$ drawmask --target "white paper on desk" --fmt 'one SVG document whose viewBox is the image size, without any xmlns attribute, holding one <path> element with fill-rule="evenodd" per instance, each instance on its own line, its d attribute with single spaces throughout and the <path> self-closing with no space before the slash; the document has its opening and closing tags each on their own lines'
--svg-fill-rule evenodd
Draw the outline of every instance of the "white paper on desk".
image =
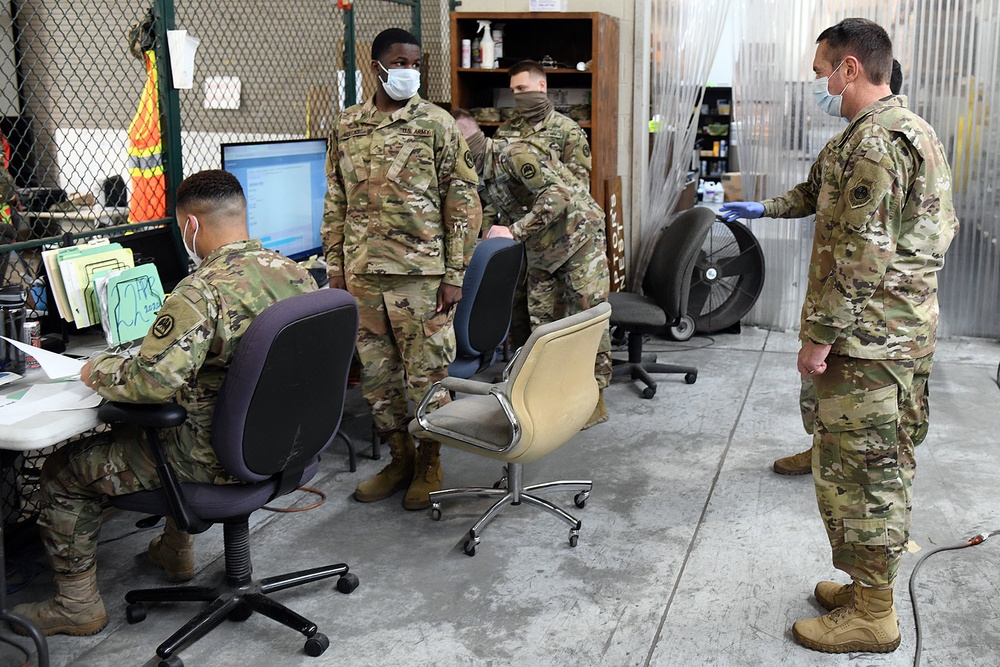
<svg viewBox="0 0 1000 667">
<path fill-rule="evenodd" d="M 72 358 L 4 337 L 1 338 L 36 359 L 48 377 L 53 380 L 65 378 L 76 375 L 78 376 L 86 361 Z"/>
<path fill-rule="evenodd" d="M 10 425 L 44 412 L 93 408 L 101 404 L 101 396 L 80 381 L 35 384 L 17 401 L 0 407 L 0 425 Z"/>
</svg>

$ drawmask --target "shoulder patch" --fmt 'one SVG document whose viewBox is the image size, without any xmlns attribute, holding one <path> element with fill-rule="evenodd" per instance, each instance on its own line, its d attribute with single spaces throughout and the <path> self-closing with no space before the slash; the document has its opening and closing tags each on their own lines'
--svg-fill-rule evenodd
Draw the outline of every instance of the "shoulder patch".
<svg viewBox="0 0 1000 667">
<path fill-rule="evenodd" d="M 470 169 L 474 169 L 475 165 L 473 158 L 469 149 L 464 150 L 464 160 L 466 164 Z"/>
<path fill-rule="evenodd" d="M 164 338 L 170 334 L 174 327 L 174 318 L 169 314 L 163 314 L 155 321 L 151 328 L 151 332 L 155 338 L 160 339 Z"/>
<path fill-rule="evenodd" d="M 585 157 L 590 158 L 591 156 L 591 150 L 589 146 L 590 145 L 584 144 L 582 147 L 582 152 Z"/>
<path fill-rule="evenodd" d="M 862 179 L 848 192 L 848 200 L 851 208 L 858 208 L 869 203 L 872 198 L 873 182 L 868 179 Z"/>
<path fill-rule="evenodd" d="M 538 172 L 534 164 L 530 162 L 524 162 L 520 167 L 520 173 L 526 180 L 530 180 L 536 177 Z"/>
</svg>

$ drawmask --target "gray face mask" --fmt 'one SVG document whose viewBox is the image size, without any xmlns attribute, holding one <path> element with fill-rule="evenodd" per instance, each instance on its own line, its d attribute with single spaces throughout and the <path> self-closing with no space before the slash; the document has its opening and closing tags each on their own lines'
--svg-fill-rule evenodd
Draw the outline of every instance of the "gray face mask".
<svg viewBox="0 0 1000 667">
<path fill-rule="evenodd" d="M 533 125 L 538 123 L 545 119 L 553 108 L 553 106 L 546 92 L 538 91 L 514 92 L 514 105 L 519 114 Z"/>
</svg>

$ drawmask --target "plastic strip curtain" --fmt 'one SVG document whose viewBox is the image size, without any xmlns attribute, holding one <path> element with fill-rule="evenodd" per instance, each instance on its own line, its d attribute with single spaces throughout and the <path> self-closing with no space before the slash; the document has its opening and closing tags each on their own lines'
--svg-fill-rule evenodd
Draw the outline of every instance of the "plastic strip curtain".
<svg viewBox="0 0 1000 667">
<path fill-rule="evenodd" d="M 847 16 L 871 18 L 887 29 L 904 72 L 903 91 L 911 108 L 933 124 L 948 154 L 954 175 L 953 196 L 962 227 L 949 253 L 940 281 L 941 335 L 1000 336 L 1000 191 L 994 185 L 1000 157 L 1000 133 L 989 131 L 1000 111 L 1000 5 L 994 0 L 871 0 L 741 0 L 738 7 L 744 26 L 734 74 L 734 128 L 745 197 L 756 200 L 783 193 L 806 178 L 808 170 L 826 141 L 844 127 L 844 121 L 826 117 L 811 101 L 812 64 L 817 34 Z M 744 322 L 777 329 L 798 328 L 813 230 L 812 217 L 800 220 L 761 220 L 750 223 L 763 247 L 767 263 L 767 278 L 763 294 Z"/>
<path fill-rule="evenodd" d="M 651 0 L 651 78 L 650 107 L 652 148 L 649 161 L 648 182 L 640 228 L 639 256 L 631 264 L 628 285 L 634 290 L 638 289 L 657 233 L 667 221 L 685 185 L 690 165 L 700 106 L 707 78 L 718 47 L 722 26 L 730 7 L 729 0 L 706 2 L 702 0 Z"/>
</svg>

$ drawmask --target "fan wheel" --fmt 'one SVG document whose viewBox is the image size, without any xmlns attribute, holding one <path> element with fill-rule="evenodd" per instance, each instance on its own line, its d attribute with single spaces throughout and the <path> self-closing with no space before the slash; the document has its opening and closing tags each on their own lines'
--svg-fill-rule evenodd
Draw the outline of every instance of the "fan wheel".
<svg viewBox="0 0 1000 667">
<path fill-rule="evenodd" d="M 688 305 L 688 315 L 693 319 L 697 333 L 712 333 L 735 325 L 753 306 L 762 291 L 765 275 L 763 254 L 758 241 L 748 227 L 738 221 L 728 222 L 717 219 L 705 240 L 693 273 Z"/>
</svg>

